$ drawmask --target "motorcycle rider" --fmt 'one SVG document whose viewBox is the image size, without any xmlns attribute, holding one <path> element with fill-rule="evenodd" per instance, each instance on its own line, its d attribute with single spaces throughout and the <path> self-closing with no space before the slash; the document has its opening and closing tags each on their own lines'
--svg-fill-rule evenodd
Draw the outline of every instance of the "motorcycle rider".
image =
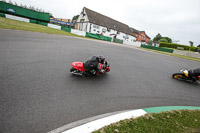
<svg viewBox="0 0 200 133">
<path fill-rule="evenodd" d="M 197 80 L 197 78 L 196 77 L 200 75 L 200 68 L 197 68 L 193 70 L 189 70 L 188 73 L 189 77 L 191 77 L 195 80 Z"/>
<path fill-rule="evenodd" d="M 92 74 L 96 74 L 98 72 L 103 72 L 106 70 L 102 69 L 104 68 L 100 69 L 99 64 L 100 63 L 104 66 L 107 64 L 105 60 L 104 56 L 100 55 L 101 56 L 94 56 L 89 60 L 84 63 L 84 67 L 86 70 L 87 71 L 91 72 Z"/>
</svg>

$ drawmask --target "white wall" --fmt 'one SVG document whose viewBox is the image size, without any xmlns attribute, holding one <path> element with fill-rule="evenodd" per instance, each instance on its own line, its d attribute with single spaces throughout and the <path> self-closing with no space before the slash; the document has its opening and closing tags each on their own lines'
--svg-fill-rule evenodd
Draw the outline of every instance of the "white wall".
<svg viewBox="0 0 200 133">
<path fill-rule="evenodd" d="M 87 30 L 85 31 L 95 34 L 101 34 L 102 32 L 103 36 L 111 37 L 113 38 L 116 34 L 117 36 L 115 37 L 118 39 L 123 40 L 127 42 L 135 42 L 136 38 L 136 37 L 129 35 L 126 34 L 121 32 L 118 32 L 118 35 L 117 32 L 117 31 L 112 29 L 111 28 L 109 32 L 108 29 L 108 28 L 94 24 L 89 23 L 87 27 Z M 90 28 L 91 25 L 91 30 Z"/>
<path fill-rule="evenodd" d="M 85 15 L 82 14 L 82 11 L 81 13 L 77 20 L 77 22 L 81 22 L 81 19 L 84 19 L 85 22 L 88 22 L 89 20 L 86 14 L 85 10 L 84 10 L 83 14 L 84 12 Z"/>
<path fill-rule="evenodd" d="M 126 41 L 128 43 L 135 42 L 133 41 L 137 39 L 133 36 L 125 34 L 126 33 L 119 32 L 119 34 L 117 34 L 117 31 L 112 29 L 108 30 L 108 28 L 106 27 L 100 26 L 95 24 L 89 23 L 89 20 L 85 11 L 84 9 L 83 13 L 82 11 L 78 19 L 77 20 L 78 26 L 78 30 L 88 32 L 95 34 L 101 34 L 102 32 L 103 36 L 112 37 L 113 39 L 114 35 L 117 35 L 117 37 L 115 38 Z M 84 13 L 85 15 L 82 14 Z"/>
<path fill-rule="evenodd" d="M 82 11 L 81 13 L 77 20 L 78 26 L 78 30 L 87 32 L 88 27 L 89 25 L 88 24 L 89 20 L 86 14 L 85 10 L 84 10 L 83 14 L 84 12 L 85 15 L 82 14 Z"/>
<path fill-rule="evenodd" d="M 76 29 L 71 29 L 71 33 L 81 36 L 85 36 L 86 34 L 86 32 L 84 31 L 74 30 Z"/>
<path fill-rule="evenodd" d="M 61 30 L 61 26 L 56 25 L 52 24 L 49 24 L 48 22 L 48 27 Z"/>
<path fill-rule="evenodd" d="M 125 44 L 134 46 L 139 47 L 141 46 L 141 42 L 134 42 L 124 41 L 123 43 Z"/>
<path fill-rule="evenodd" d="M 29 22 L 31 20 L 24 18 L 20 17 L 7 14 L 5 14 L 6 18 L 12 19 L 25 22 Z"/>
<path fill-rule="evenodd" d="M 152 43 L 152 46 L 159 47 L 159 44 L 155 43 Z"/>
</svg>

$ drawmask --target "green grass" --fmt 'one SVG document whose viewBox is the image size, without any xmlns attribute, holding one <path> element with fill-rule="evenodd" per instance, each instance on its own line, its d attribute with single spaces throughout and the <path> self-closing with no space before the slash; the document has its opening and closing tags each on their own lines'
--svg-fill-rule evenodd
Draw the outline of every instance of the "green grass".
<svg viewBox="0 0 200 133">
<path fill-rule="evenodd" d="M 183 55 L 176 54 L 165 52 L 155 50 L 143 48 L 139 47 L 142 49 L 154 52 L 163 54 L 177 57 L 189 60 L 191 60 L 195 61 L 200 62 L 200 58 L 191 57 L 187 56 L 183 56 Z"/>
<path fill-rule="evenodd" d="M 200 110 L 173 110 L 175 111 L 170 111 L 158 113 L 147 114 L 143 116 L 133 119 L 129 119 L 118 122 L 102 128 L 98 130 L 93 132 L 94 133 L 199 133 L 200 131 Z"/>
<path fill-rule="evenodd" d="M 52 34 L 63 35 L 77 37 L 82 37 L 68 32 L 56 29 L 51 28 L 37 24 L 30 23 L 24 22 L 19 21 L 5 18 L 1 17 L 0 18 L 0 28 L 5 29 L 21 30 L 28 31 L 38 32 Z M 87 37 L 83 37 L 81 38 L 85 38 Z"/>
</svg>

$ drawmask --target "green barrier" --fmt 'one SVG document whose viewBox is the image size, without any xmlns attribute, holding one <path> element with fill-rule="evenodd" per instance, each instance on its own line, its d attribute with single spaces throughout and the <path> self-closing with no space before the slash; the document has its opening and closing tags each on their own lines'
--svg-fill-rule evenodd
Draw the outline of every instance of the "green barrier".
<svg viewBox="0 0 200 133">
<path fill-rule="evenodd" d="M 5 14 L 4 13 L 0 13 L 0 17 L 5 17 Z"/>
<path fill-rule="evenodd" d="M 71 28 L 68 28 L 64 26 L 61 26 L 61 30 L 69 32 L 71 32 Z"/>
<path fill-rule="evenodd" d="M 114 42 L 123 44 L 123 40 L 122 40 L 115 38 L 114 37 L 113 42 Z"/>
<path fill-rule="evenodd" d="M 103 40 L 111 42 L 112 38 L 110 37 L 103 36 L 98 34 L 94 34 L 86 32 L 86 37 L 89 37 L 101 40 Z"/>
<path fill-rule="evenodd" d="M 43 21 L 49 22 L 50 18 L 50 17 L 49 13 L 43 13 L 30 10 L 17 6 L 7 3 L 0 1 L 0 12 L 4 12 L 17 15 L 20 16 L 28 18 L 35 19 Z"/>
<path fill-rule="evenodd" d="M 142 43 L 141 47 L 155 50 L 166 52 L 173 53 L 174 50 L 172 49 L 163 48 L 161 47 L 157 47 L 149 45 L 143 45 Z"/>
<path fill-rule="evenodd" d="M 46 26 L 49 24 L 47 23 L 35 20 L 31 20 L 30 18 L 30 23 L 38 24 Z"/>
<path fill-rule="evenodd" d="M 30 21 L 28 22 L 32 23 L 37 24 L 37 21 L 35 20 L 30 19 Z"/>
<path fill-rule="evenodd" d="M 42 26 L 47 26 L 49 24 L 44 22 L 38 21 L 37 20 L 37 24 L 44 25 Z"/>
</svg>

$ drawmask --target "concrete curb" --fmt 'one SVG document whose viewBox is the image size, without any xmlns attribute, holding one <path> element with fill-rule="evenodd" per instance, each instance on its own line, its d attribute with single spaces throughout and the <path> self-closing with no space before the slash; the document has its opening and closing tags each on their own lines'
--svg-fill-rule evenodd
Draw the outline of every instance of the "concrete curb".
<svg viewBox="0 0 200 133">
<path fill-rule="evenodd" d="M 80 133 L 78 132 L 85 133 L 89 133 L 99 129 L 103 127 L 119 121 L 122 120 L 133 118 L 136 118 L 144 115 L 148 113 L 157 113 L 167 111 L 176 110 L 180 110 L 184 109 L 193 110 L 197 109 L 200 110 L 200 107 L 194 106 L 164 106 L 162 107 L 156 107 L 140 109 L 126 111 L 114 113 L 106 116 L 102 118 L 97 119 L 83 124 L 80 124 L 80 121 L 76 122 L 72 123 L 74 124 L 69 124 L 62 127 L 61 127 L 62 129 L 66 128 L 66 130 L 65 131 L 61 131 L 61 129 L 59 128 L 49 132 L 50 133 L 55 133 L 59 132 L 66 133 Z M 76 125 L 77 122 L 79 126 L 73 127 L 70 129 L 69 130 L 69 125 Z"/>
</svg>

